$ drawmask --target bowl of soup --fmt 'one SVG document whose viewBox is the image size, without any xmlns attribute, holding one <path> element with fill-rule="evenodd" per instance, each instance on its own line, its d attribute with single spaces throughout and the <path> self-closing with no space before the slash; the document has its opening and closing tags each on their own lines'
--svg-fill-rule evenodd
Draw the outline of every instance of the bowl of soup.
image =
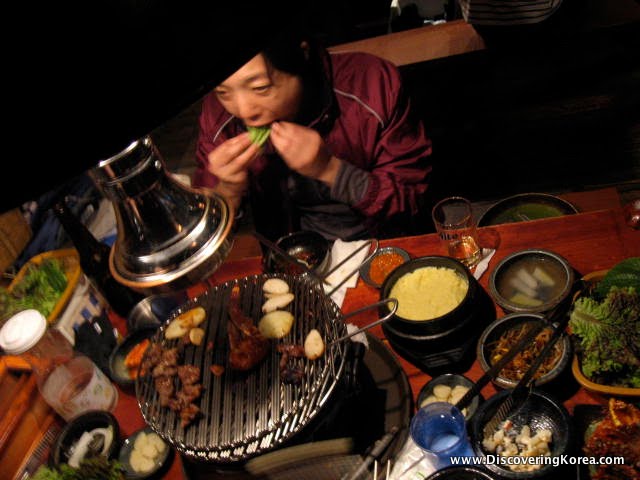
<svg viewBox="0 0 640 480">
<path fill-rule="evenodd" d="M 529 249 L 516 252 L 507 256 L 499 262 L 491 273 L 488 284 L 490 294 L 496 303 L 507 312 L 516 313 L 542 313 L 550 310 L 566 299 L 571 292 L 575 277 L 574 270 L 566 259 L 557 253 L 548 250 L 536 249 Z"/>
</svg>

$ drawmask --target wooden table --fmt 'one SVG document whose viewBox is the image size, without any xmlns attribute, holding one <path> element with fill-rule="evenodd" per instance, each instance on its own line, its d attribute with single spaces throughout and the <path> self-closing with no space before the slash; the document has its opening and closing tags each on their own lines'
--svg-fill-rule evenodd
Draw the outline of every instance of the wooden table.
<svg viewBox="0 0 640 480">
<path fill-rule="evenodd" d="M 544 248 L 562 255 L 582 275 L 596 270 L 607 269 L 626 258 L 640 255 L 640 231 L 631 229 L 625 222 L 622 209 L 619 205 L 569 216 L 489 227 L 480 228 L 480 240 L 498 246 L 487 270 L 479 281 L 486 290 L 488 279 L 493 267 L 503 258 L 513 252 L 530 248 Z M 393 245 L 403 248 L 414 257 L 446 254 L 437 236 L 431 234 L 380 241 L 381 246 Z M 120 422 L 123 437 L 145 425 L 132 392 L 122 392 L 115 413 Z M 261 265 L 259 256 L 226 262 L 215 274 L 211 281 L 220 282 L 261 272 Z M 344 313 L 378 301 L 379 291 L 368 286 L 360 279 L 356 287 L 348 291 L 342 309 Z M 396 355 L 408 377 L 415 401 L 420 388 L 432 377 L 400 356 Z M 571 413 L 575 405 L 605 403 L 604 398 L 578 387 L 576 382 L 576 392 L 564 403 Z M 165 479 L 185 479 L 180 458 L 177 454 Z M 372 311 L 354 318 L 354 323 L 363 326 L 376 319 L 376 313 Z M 473 380 L 477 380 L 483 373 L 477 360 L 465 374 Z M 485 398 L 492 396 L 497 390 L 490 384 L 481 391 Z M 370 329 L 372 334 L 382 339 L 388 347 L 380 326 Z M 498 318 L 505 314 L 499 307 L 495 306 Z M 201 289 L 193 289 L 193 296 Z"/>
</svg>

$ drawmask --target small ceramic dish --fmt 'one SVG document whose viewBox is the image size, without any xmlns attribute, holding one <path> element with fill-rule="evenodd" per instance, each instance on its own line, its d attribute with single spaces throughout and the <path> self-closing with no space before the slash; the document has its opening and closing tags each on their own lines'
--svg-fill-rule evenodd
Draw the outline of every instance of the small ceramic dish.
<svg viewBox="0 0 640 480">
<path fill-rule="evenodd" d="M 446 373 L 433 378 L 424 385 L 419 393 L 417 401 L 417 409 L 421 408 L 429 403 L 437 401 L 446 401 L 452 404 L 457 403 L 467 391 L 473 387 L 474 383 L 464 375 L 452 373 Z M 482 398 L 480 394 L 478 394 L 463 413 L 468 421 L 473 416 Z M 444 395 L 448 398 L 443 398 L 442 390 L 444 390 Z"/>
<path fill-rule="evenodd" d="M 50 452 L 49 465 L 56 466 L 65 463 L 77 468 L 82 460 L 96 455 L 100 455 L 110 459 L 115 456 L 119 443 L 120 428 L 117 420 L 114 415 L 106 411 L 93 410 L 85 413 L 75 418 L 65 425 L 56 438 Z"/>
<path fill-rule="evenodd" d="M 495 302 L 507 312 L 532 313 L 542 313 L 550 310 L 563 301 L 571 292 L 574 282 L 574 270 L 566 259 L 552 251 L 539 249 L 529 249 L 515 252 L 507 256 L 498 263 L 491 273 L 489 280 L 489 292 Z"/>
<path fill-rule="evenodd" d="M 166 442 L 148 426 L 147 426 L 135 432 L 124 441 L 118 455 L 118 460 L 122 465 L 124 469 L 126 478 L 131 479 L 146 479 L 150 478 L 166 468 L 169 464 L 170 454 L 172 450 L 169 444 Z"/>
<path fill-rule="evenodd" d="M 527 348 L 528 352 L 519 354 L 515 359 L 521 359 L 520 362 L 525 364 L 522 369 L 519 377 L 505 377 L 504 373 L 513 369 L 504 368 L 492 381 L 499 388 L 514 388 L 528 367 L 529 361 L 536 357 L 533 352 L 540 350 L 546 341 L 542 341 L 546 332 L 550 332 L 552 327 L 542 314 L 513 313 L 496 320 L 486 327 L 479 339 L 477 345 L 477 358 L 484 372 L 488 371 L 493 364 L 492 356 L 501 338 L 505 339 L 512 338 L 504 347 L 509 348 L 523 335 L 527 328 L 527 324 L 532 325 L 542 322 L 548 325 L 545 333 L 540 332 L 541 343 L 534 342 Z M 550 354 L 549 358 L 557 358 L 548 371 L 535 380 L 535 386 L 539 387 L 554 381 L 567 369 L 572 357 L 573 350 L 569 336 L 565 335 L 559 339 L 554 348 L 555 354 Z M 531 350 L 534 346 L 536 350 Z"/>
<path fill-rule="evenodd" d="M 291 233 L 278 239 L 275 244 L 292 258 L 305 265 L 308 269 L 312 270 L 322 277 L 325 274 L 331 263 L 331 243 L 321 235 L 314 231 L 307 231 L 304 230 Z M 282 273 L 301 274 L 305 273 L 305 268 L 298 267 L 285 259 L 275 251 L 269 251 L 265 256 L 263 260 L 265 271 L 272 273 Z"/>
<path fill-rule="evenodd" d="M 376 288 L 380 288 L 389 274 L 397 267 L 405 263 L 411 259 L 410 255 L 404 250 L 398 247 L 388 246 L 379 249 L 372 258 L 361 266 L 360 271 L 360 275 L 365 283 Z"/>
<path fill-rule="evenodd" d="M 521 432 L 525 424 L 531 428 L 531 437 L 541 430 L 548 430 L 552 432 L 552 437 L 549 445 L 549 457 L 561 457 L 573 451 L 575 437 L 572 419 L 560 400 L 544 392 L 533 389 L 524 402 L 515 412 L 510 413 L 507 418 L 511 423 L 513 432 Z M 488 455 L 498 455 L 494 452 L 487 451 L 484 442 L 484 427 L 506 398 L 510 394 L 510 390 L 504 390 L 491 397 L 479 407 L 469 425 L 470 438 L 474 449 L 477 456 L 487 459 Z M 486 462 L 481 463 L 495 475 L 502 479 L 510 479 L 519 480 L 537 478 L 563 478 L 552 475 L 557 466 L 552 462 L 541 464 L 539 468 L 531 471 L 513 471 L 509 464 L 498 462 Z"/>
<path fill-rule="evenodd" d="M 122 387 L 132 387 L 135 382 L 135 377 L 132 377 L 130 371 L 125 364 L 125 359 L 132 349 L 146 340 L 152 337 L 159 327 L 152 326 L 148 326 L 135 331 L 126 337 L 120 344 L 115 347 L 110 356 L 109 361 L 109 373 L 112 380 Z"/>
</svg>

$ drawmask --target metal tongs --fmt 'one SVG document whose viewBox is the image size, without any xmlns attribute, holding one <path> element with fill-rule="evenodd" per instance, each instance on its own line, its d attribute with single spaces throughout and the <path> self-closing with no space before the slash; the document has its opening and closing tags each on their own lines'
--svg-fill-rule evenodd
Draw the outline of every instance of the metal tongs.
<svg viewBox="0 0 640 480">
<path fill-rule="evenodd" d="M 524 404 L 531 393 L 535 384 L 534 376 L 561 336 L 564 332 L 569 321 L 570 315 L 565 311 L 564 316 L 555 324 L 551 336 L 543 348 L 539 355 L 533 362 L 524 375 L 511 392 L 499 405 L 496 411 L 485 425 L 483 429 L 483 433 L 484 437 L 490 436 L 497 430 L 499 425 L 509 416 L 515 414 Z"/>
<path fill-rule="evenodd" d="M 536 323 L 509 351 L 488 370 L 482 376 L 466 393 L 455 405 L 460 410 L 468 406 L 471 402 L 480 392 L 483 387 L 496 377 L 500 372 L 516 355 L 524 350 L 535 338 L 542 330 L 546 326 L 546 322 L 542 321 Z M 560 303 L 545 315 L 545 318 L 549 324 L 554 324 L 560 318 L 559 327 L 555 329 L 549 342 L 551 344 L 548 348 L 545 346 L 542 353 L 547 354 L 566 326 L 568 321 L 567 309 L 571 302 L 572 294 L 571 292 L 565 301 Z M 530 368 L 538 369 L 545 357 L 541 354 L 532 365 Z M 529 376 L 525 373 L 525 377 Z M 531 376 L 536 372 L 534 371 Z"/>
<path fill-rule="evenodd" d="M 557 342 L 565 331 L 570 319 L 568 308 L 571 303 L 573 294 L 576 285 L 582 285 L 582 281 L 578 280 L 573 286 L 570 293 L 565 301 L 560 303 L 553 312 L 556 319 L 559 314 L 560 318 L 553 323 L 549 317 L 550 322 L 554 324 L 552 334 L 538 356 L 532 363 L 528 369 L 507 397 L 500 403 L 495 412 L 483 428 L 483 436 L 486 437 L 492 435 L 497 430 L 499 425 L 509 416 L 513 416 L 525 403 L 534 388 L 535 382 L 534 376 L 546 358 L 551 352 Z"/>
<path fill-rule="evenodd" d="M 301 261 L 297 259 L 258 232 L 253 232 L 254 236 L 264 245 L 276 253 L 288 262 L 302 269 L 307 274 L 316 280 L 332 288 L 326 295 L 330 297 L 334 293 L 355 274 L 357 273 L 360 267 L 370 261 L 377 252 L 379 248 L 379 243 L 377 239 L 369 239 L 359 247 L 352 252 L 330 270 L 323 276 L 320 275 Z M 360 265 L 346 275 L 338 284 L 334 285 L 326 280 L 330 276 L 345 264 L 359 252 L 366 248 L 370 249 L 373 245 L 373 249 Z"/>
<path fill-rule="evenodd" d="M 370 261 L 377 252 L 379 248 L 379 243 L 377 239 L 370 239 L 357 248 L 336 265 L 323 276 L 321 276 L 301 261 L 297 259 L 258 232 L 254 232 L 255 237 L 268 248 L 272 250 L 288 262 L 300 268 L 311 277 L 329 287 L 334 287 L 326 294 L 329 298 L 360 269 L 360 267 Z M 363 312 L 386 304 L 389 309 L 389 313 L 383 317 L 365 326 L 351 332 L 329 343 L 328 346 L 332 346 L 388 320 L 396 313 L 398 306 L 398 301 L 394 298 L 389 298 L 367 306 L 343 315 L 343 320 L 357 315 Z M 373 248 L 363 262 L 345 276 L 338 284 L 334 285 L 326 280 L 329 277 L 359 252 L 365 248 L 371 249 L 372 245 Z"/>
</svg>

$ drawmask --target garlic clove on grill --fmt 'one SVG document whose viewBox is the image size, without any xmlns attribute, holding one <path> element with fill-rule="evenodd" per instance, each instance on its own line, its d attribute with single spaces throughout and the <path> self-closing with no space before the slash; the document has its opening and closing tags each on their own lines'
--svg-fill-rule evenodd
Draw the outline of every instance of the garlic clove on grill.
<svg viewBox="0 0 640 480">
<path fill-rule="evenodd" d="M 263 292 L 266 294 L 284 294 L 290 291 L 289 285 L 283 280 L 278 278 L 270 278 L 265 281 L 263 288 Z"/>
<path fill-rule="evenodd" d="M 285 293 L 283 294 L 275 295 L 271 297 L 263 304 L 262 309 L 262 313 L 268 313 L 276 310 L 281 309 L 289 305 L 293 300 L 295 296 L 291 293 Z"/>
</svg>

